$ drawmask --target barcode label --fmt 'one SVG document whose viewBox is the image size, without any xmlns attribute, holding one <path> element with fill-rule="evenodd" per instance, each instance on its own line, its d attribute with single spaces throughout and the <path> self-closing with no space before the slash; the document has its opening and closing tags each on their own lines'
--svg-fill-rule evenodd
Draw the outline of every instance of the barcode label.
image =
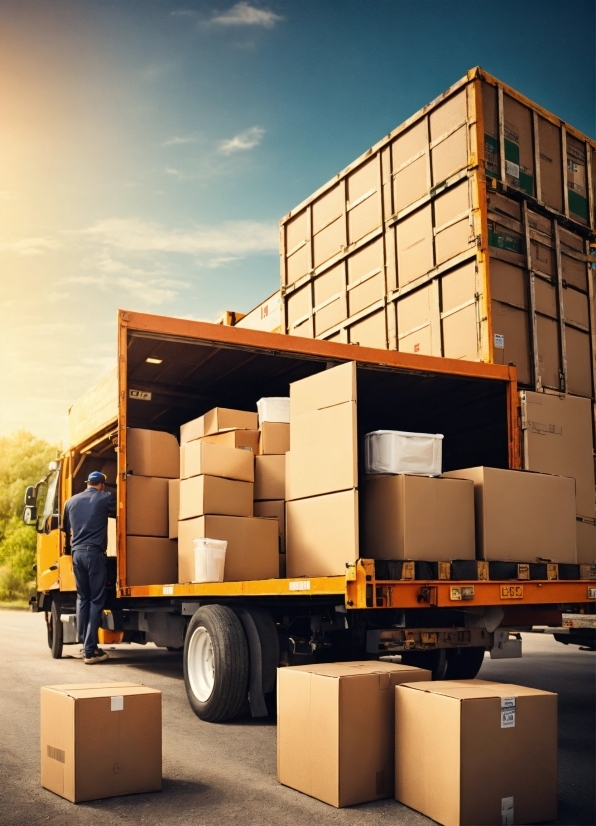
<svg viewBox="0 0 596 826">
<path fill-rule="evenodd" d="M 123 698 L 122 694 L 117 696 L 112 696 L 110 699 L 110 705 L 111 711 L 123 711 Z"/>
<path fill-rule="evenodd" d="M 289 583 L 289 591 L 309 591 L 311 586 L 310 581 L 306 580 L 300 581 L 294 581 Z"/>
<path fill-rule="evenodd" d="M 501 699 L 501 728 L 506 728 L 515 727 L 516 701 L 514 697 L 505 697 Z M 509 798 L 505 798 L 507 801 Z"/>
<path fill-rule="evenodd" d="M 47 753 L 48 757 L 62 763 L 65 763 L 65 751 L 48 745 L 47 748 Z"/>
<path fill-rule="evenodd" d="M 501 808 L 501 826 L 513 826 L 514 822 L 514 799 L 512 795 L 511 797 L 503 798 Z"/>
</svg>

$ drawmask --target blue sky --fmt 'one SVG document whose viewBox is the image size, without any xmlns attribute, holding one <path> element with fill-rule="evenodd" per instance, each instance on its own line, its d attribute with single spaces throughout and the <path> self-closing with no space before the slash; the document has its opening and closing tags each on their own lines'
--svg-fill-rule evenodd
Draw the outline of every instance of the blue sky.
<svg viewBox="0 0 596 826">
<path fill-rule="evenodd" d="M 224 309 L 247 310 L 278 288 L 278 219 L 384 135 L 478 64 L 591 136 L 595 137 L 595 12 L 593 0 L 503 0 L 497 4 L 441 0 L 309 0 L 232 2 L 228 0 L 0 0 L 0 93 L 4 109 L 0 140 L 0 387 L 0 434 L 22 426 L 51 439 L 64 438 L 67 407 L 112 365 L 115 353 L 115 316 L 117 307 L 212 320 Z"/>
</svg>

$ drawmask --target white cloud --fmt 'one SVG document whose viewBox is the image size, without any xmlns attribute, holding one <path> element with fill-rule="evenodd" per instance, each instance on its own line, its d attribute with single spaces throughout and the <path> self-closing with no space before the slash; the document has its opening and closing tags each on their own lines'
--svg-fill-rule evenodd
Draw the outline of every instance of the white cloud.
<svg viewBox="0 0 596 826">
<path fill-rule="evenodd" d="M 269 10 L 257 8 L 251 5 L 247 2 L 238 2 L 228 10 L 222 13 L 214 15 L 211 20 L 212 23 L 229 26 L 248 25 L 255 25 L 270 29 L 274 27 L 276 23 L 281 21 L 285 18 Z"/>
<path fill-rule="evenodd" d="M 31 237 L 21 239 L 17 241 L 0 240 L 0 251 L 3 250 L 13 252 L 19 255 L 41 255 L 50 250 L 62 249 L 62 245 L 58 240 L 48 237 Z"/>
<path fill-rule="evenodd" d="M 252 127 L 240 133 L 232 138 L 221 141 L 217 150 L 225 155 L 229 155 L 235 152 L 242 151 L 246 151 L 252 149 L 260 144 L 265 133 L 265 129 L 258 127 Z"/>
</svg>

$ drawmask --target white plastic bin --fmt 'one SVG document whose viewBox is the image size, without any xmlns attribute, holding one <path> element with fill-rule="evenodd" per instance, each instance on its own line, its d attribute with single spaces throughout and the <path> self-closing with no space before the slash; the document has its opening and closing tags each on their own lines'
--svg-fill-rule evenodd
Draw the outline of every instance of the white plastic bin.
<svg viewBox="0 0 596 826">
<path fill-rule="evenodd" d="M 261 398 L 257 403 L 259 426 L 264 422 L 273 422 L 290 423 L 290 401 L 289 397 L 268 397 L 266 398 Z"/>
<path fill-rule="evenodd" d="M 195 557 L 195 577 L 192 581 L 197 583 L 214 582 L 224 582 L 225 559 L 228 541 L 206 538 L 198 538 L 193 540 L 193 545 Z"/>
<path fill-rule="evenodd" d="M 381 430 L 365 434 L 365 472 L 369 474 L 410 474 L 432 476 L 440 476 L 442 471 L 442 445 L 443 435 L 410 432 Z"/>
</svg>

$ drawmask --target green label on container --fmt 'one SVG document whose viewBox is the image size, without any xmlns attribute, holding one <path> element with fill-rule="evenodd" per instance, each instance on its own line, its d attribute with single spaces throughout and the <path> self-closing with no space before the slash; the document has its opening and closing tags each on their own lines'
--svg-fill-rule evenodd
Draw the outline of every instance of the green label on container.
<svg viewBox="0 0 596 826">
<path fill-rule="evenodd" d="M 485 132 L 485 157 L 486 173 L 492 177 L 498 177 L 499 171 L 499 143 L 497 139 Z"/>
<path fill-rule="evenodd" d="M 587 221 L 588 219 L 588 206 L 587 199 L 571 189 L 568 189 L 568 197 L 569 211 L 582 218 Z"/>
<path fill-rule="evenodd" d="M 532 196 L 533 196 L 534 192 L 533 179 L 533 175 L 520 169 L 519 182 L 519 188 L 523 191 Z"/>
<path fill-rule="evenodd" d="M 520 159 L 519 146 L 518 144 L 506 138 L 505 139 L 505 159 L 519 166 Z"/>
<path fill-rule="evenodd" d="M 523 240 L 521 236 L 503 229 L 494 225 L 489 224 L 489 245 L 501 249 L 520 254 L 523 254 Z"/>
</svg>

